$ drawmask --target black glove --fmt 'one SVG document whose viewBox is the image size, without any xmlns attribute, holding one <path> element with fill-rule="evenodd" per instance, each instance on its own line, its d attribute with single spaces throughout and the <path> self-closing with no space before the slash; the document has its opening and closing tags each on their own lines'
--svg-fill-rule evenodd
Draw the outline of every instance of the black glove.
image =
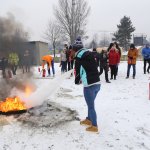
<svg viewBox="0 0 150 150">
<path fill-rule="evenodd" d="M 129 59 L 133 59 L 133 57 L 129 57 Z"/>
</svg>

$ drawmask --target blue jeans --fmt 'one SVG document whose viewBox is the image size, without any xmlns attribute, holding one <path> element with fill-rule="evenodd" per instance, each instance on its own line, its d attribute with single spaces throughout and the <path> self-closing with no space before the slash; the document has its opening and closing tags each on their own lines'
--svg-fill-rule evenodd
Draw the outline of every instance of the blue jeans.
<svg viewBox="0 0 150 150">
<path fill-rule="evenodd" d="M 55 74 L 54 61 L 53 59 L 51 62 L 52 72 L 54 76 Z M 48 72 L 48 74 L 51 75 L 51 72 L 49 67 Z"/>
<path fill-rule="evenodd" d="M 128 64 L 127 75 L 128 78 L 130 74 L 130 69 L 132 65 L 133 68 L 133 77 L 135 77 L 136 73 L 136 65 L 134 64 Z"/>
<path fill-rule="evenodd" d="M 100 84 L 96 84 L 88 87 L 84 87 L 84 94 L 85 100 L 87 104 L 88 108 L 88 114 L 87 119 L 91 121 L 93 126 L 97 126 L 97 116 L 96 114 L 94 102 L 98 92 L 99 92 L 101 84 L 100 86 Z"/>
<path fill-rule="evenodd" d="M 62 73 L 66 72 L 66 61 L 61 61 L 61 71 Z"/>
</svg>

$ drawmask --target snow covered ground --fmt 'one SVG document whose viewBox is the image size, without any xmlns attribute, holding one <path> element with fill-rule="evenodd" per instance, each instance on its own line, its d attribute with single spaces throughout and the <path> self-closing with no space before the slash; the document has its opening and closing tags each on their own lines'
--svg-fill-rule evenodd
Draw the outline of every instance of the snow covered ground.
<svg viewBox="0 0 150 150">
<path fill-rule="evenodd" d="M 79 121 L 75 120 L 70 122 L 63 123 L 58 126 L 49 128 L 39 127 L 33 127 L 33 128 L 23 125 L 19 122 L 12 116 L 7 117 L 3 116 L 0 116 L 0 150 L 81 150 L 146 150 L 150 150 L 150 111 L 149 88 L 149 74 L 143 75 L 143 62 L 137 62 L 137 72 L 136 79 L 132 79 L 132 75 L 128 80 L 124 78 L 126 77 L 127 63 L 122 61 L 119 66 L 119 72 L 117 80 L 112 80 L 110 84 L 106 83 L 104 79 L 104 75 L 102 75 L 101 80 L 101 89 L 96 99 L 95 103 L 97 114 L 98 124 L 100 132 L 99 134 L 90 133 L 85 131 L 85 127 L 79 125 Z M 74 77 L 70 78 L 66 77 L 62 82 L 61 78 L 60 69 L 57 65 L 57 73 L 55 79 L 51 79 L 37 80 L 38 88 L 41 88 L 39 91 L 45 93 L 47 100 L 69 108 L 78 112 L 78 117 L 82 119 L 86 118 L 87 110 L 86 104 L 83 96 L 83 89 L 82 85 L 74 85 Z M 42 87 L 46 86 L 48 83 L 51 90 L 60 84 L 60 88 L 55 93 L 47 95 L 47 91 L 50 89 L 42 89 Z M 45 94 L 37 93 L 43 96 Z M 131 74 L 132 74 L 132 67 L 131 69 Z"/>
</svg>

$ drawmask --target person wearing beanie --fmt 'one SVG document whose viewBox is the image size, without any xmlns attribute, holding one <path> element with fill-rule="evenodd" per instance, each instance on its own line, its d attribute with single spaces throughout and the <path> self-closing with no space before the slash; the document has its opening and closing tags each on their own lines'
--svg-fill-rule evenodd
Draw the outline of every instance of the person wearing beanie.
<svg viewBox="0 0 150 150">
<path fill-rule="evenodd" d="M 130 74 L 130 69 L 132 65 L 133 69 L 133 79 L 135 79 L 136 71 L 136 59 L 138 56 L 138 52 L 133 43 L 132 45 L 131 43 L 130 48 L 128 51 L 128 56 L 127 54 L 128 58 L 128 64 L 127 71 L 127 75 L 126 79 L 128 79 Z"/>
<path fill-rule="evenodd" d="M 105 77 L 106 83 L 111 83 L 108 78 L 108 72 L 109 68 L 108 61 L 108 57 L 107 50 L 102 50 L 100 54 L 99 53 L 100 65 L 100 76 L 103 72 L 103 69 L 105 73 Z"/>
<path fill-rule="evenodd" d="M 97 64 L 92 53 L 93 52 L 91 52 L 85 48 L 83 48 L 83 44 L 80 37 L 78 37 L 73 45 L 73 49 L 75 52 L 75 84 L 77 84 L 77 85 L 82 83 L 84 87 L 83 86 L 84 96 L 87 105 L 88 111 L 87 118 L 82 121 L 79 122 L 81 123 L 79 124 L 88 126 L 86 129 L 86 131 L 94 132 L 98 132 L 97 119 L 97 117 L 94 104 L 95 99 L 100 89 L 101 84 L 100 83 L 99 73 L 97 68 Z"/>
<path fill-rule="evenodd" d="M 98 67 L 100 66 L 100 58 L 99 54 L 96 50 L 96 48 L 93 48 L 92 54 L 93 52 L 93 54 Z"/>
<path fill-rule="evenodd" d="M 144 74 L 146 74 L 146 65 L 148 62 L 149 65 L 147 69 L 148 74 L 149 73 L 150 65 L 150 49 L 149 44 L 145 44 L 147 45 L 142 49 L 142 54 L 144 61 Z"/>
</svg>

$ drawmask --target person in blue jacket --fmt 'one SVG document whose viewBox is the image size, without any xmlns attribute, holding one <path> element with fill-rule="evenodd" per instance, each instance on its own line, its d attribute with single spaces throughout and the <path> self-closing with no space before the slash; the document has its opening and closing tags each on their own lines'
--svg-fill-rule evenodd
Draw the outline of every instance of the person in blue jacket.
<svg viewBox="0 0 150 150">
<path fill-rule="evenodd" d="M 87 105 L 88 110 L 87 117 L 79 123 L 82 125 L 85 125 L 90 126 L 86 128 L 86 131 L 97 132 L 98 132 L 97 118 L 94 101 L 95 101 L 97 95 L 100 89 L 100 82 L 99 73 L 97 68 L 97 64 L 94 57 L 93 53 L 88 50 L 89 49 L 84 48 L 80 37 L 78 37 L 73 45 L 73 49 L 76 53 L 75 54 L 75 84 L 83 84 L 84 97 Z"/>
<path fill-rule="evenodd" d="M 142 49 L 142 55 L 144 59 L 144 74 L 146 74 L 146 65 L 148 62 L 149 65 L 147 69 L 148 74 L 149 73 L 150 65 L 150 49 L 149 44 L 145 44 L 147 45 Z"/>
</svg>

